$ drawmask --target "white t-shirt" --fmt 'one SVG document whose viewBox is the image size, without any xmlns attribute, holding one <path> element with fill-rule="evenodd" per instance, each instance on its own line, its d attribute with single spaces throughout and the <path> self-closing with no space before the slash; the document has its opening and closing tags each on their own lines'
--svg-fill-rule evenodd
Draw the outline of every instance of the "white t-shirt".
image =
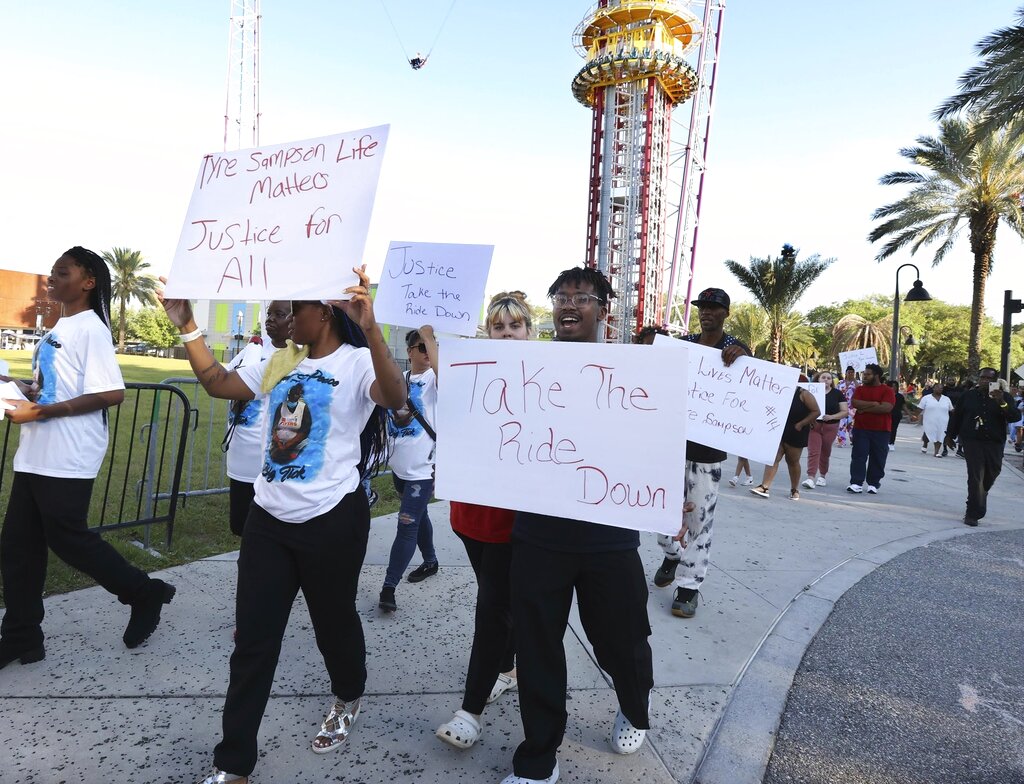
<svg viewBox="0 0 1024 784">
<path fill-rule="evenodd" d="M 48 404 L 63 402 L 84 395 L 124 389 L 124 383 L 114 352 L 110 330 L 91 309 L 72 316 L 60 318 L 54 327 L 41 341 L 33 360 L 33 374 L 39 386 L 38 403 Z M 13 463 L 14 470 L 52 477 L 92 479 L 96 477 L 106 452 L 108 439 L 105 411 L 97 410 L 86 414 L 60 417 L 22 424 L 19 445 Z"/>
<path fill-rule="evenodd" d="M 235 424 L 227 453 L 226 472 L 229 477 L 238 481 L 254 483 L 259 476 L 262 468 L 264 451 L 262 437 L 263 418 L 265 411 L 264 399 L 257 398 L 251 401 L 230 401 L 228 407 L 228 425 Z M 251 342 L 231 360 L 227 366 L 227 370 L 235 370 L 243 366 L 258 365 L 267 359 L 276 350 L 268 339 L 263 346 Z M 240 413 L 236 412 L 240 406 Z"/>
<path fill-rule="evenodd" d="M 396 476 L 405 480 L 429 480 L 433 474 L 435 443 L 416 418 L 404 407 L 396 411 L 389 411 L 388 425 L 393 447 L 389 465 Z M 437 388 L 436 376 L 432 368 L 409 377 L 409 397 L 433 430 L 436 419 Z"/>
<path fill-rule="evenodd" d="M 239 376 L 258 397 L 264 397 L 265 410 L 263 431 L 264 459 L 260 478 L 255 483 L 255 502 L 272 515 L 285 522 L 301 523 L 328 511 L 338 504 L 345 495 L 359 487 L 360 435 L 375 406 L 368 393 L 375 378 L 369 349 L 353 347 L 345 344 L 327 357 L 303 360 L 265 396 L 259 389 L 265 365 L 244 366 L 238 369 Z"/>
</svg>

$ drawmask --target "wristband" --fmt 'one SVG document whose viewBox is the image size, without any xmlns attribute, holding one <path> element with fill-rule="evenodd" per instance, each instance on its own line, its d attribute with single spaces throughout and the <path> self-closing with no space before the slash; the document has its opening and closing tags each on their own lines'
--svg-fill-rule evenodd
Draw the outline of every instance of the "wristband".
<svg viewBox="0 0 1024 784">
<path fill-rule="evenodd" d="M 198 328 L 188 333 L 183 333 L 180 335 L 180 339 L 183 344 L 189 342 L 193 341 L 201 337 L 203 333 L 201 329 Z"/>
</svg>

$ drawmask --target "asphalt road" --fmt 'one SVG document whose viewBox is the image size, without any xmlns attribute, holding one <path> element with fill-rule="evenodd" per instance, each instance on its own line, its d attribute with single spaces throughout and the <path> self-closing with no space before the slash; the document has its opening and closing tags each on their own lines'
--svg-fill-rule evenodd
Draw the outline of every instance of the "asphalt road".
<svg viewBox="0 0 1024 784">
<path fill-rule="evenodd" d="M 769 784 L 1024 784 L 1024 531 L 1008 531 L 960 537 L 907 552 L 875 570 L 844 595 L 805 654 L 794 681 L 764 781 Z"/>
</svg>

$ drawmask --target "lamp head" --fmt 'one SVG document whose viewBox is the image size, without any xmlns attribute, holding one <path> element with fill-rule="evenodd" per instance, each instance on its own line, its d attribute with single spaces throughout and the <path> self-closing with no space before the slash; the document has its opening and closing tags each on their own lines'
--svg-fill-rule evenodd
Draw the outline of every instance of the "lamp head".
<svg viewBox="0 0 1024 784">
<path fill-rule="evenodd" d="M 923 285 L 920 279 L 914 281 L 912 288 L 908 293 L 904 300 L 906 302 L 927 301 L 931 301 L 932 298 L 923 286 Z"/>
</svg>

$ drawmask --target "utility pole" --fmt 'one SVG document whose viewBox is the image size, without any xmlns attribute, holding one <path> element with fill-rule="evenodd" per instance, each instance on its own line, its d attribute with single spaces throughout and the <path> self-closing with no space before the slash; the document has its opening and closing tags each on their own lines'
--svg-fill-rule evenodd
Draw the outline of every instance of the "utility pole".
<svg viewBox="0 0 1024 784">
<path fill-rule="evenodd" d="M 1011 331 L 1011 319 L 1013 314 L 1020 313 L 1024 307 L 1021 299 L 1012 299 L 1012 290 L 1005 290 L 1004 295 L 1003 318 L 1000 363 L 1000 376 L 1009 383 L 1010 377 L 1009 359 Z"/>
</svg>

